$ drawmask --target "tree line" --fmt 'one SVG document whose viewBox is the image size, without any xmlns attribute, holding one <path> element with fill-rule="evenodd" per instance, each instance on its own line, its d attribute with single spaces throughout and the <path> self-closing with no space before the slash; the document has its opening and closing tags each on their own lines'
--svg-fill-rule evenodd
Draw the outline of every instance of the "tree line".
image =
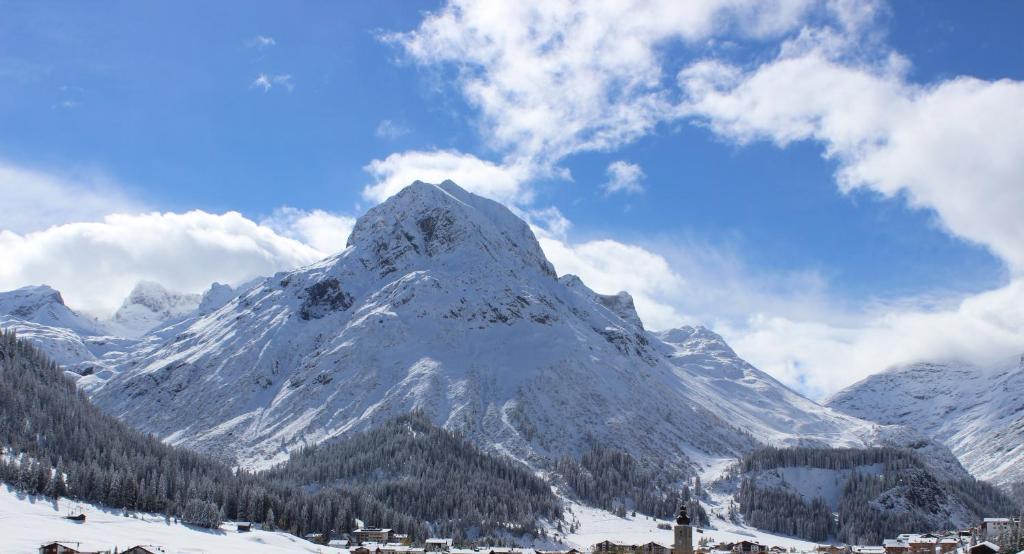
<svg viewBox="0 0 1024 554">
<path fill-rule="evenodd" d="M 488 522 L 485 530 L 507 521 L 516 531 L 535 531 L 539 525 L 527 514 L 559 518 L 560 507 L 550 491 L 542 492 L 538 481 L 523 470 L 466 448 L 455 436 L 431 429 L 423 443 L 400 437 L 386 447 L 387 460 L 374 450 L 381 435 L 362 435 L 350 448 L 328 449 L 318 456 L 313 449 L 299 454 L 280 471 L 255 473 L 233 469 L 210 457 L 164 444 L 156 438 L 138 431 L 97 409 L 58 366 L 27 341 L 17 338 L 13 332 L 0 331 L 0 448 L 0 480 L 28 493 L 58 496 L 130 510 L 161 513 L 186 523 L 213 528 L 226 519 L 249 521 L 296 534 L 341 532 L 354 528 L 355 518 L 424 539 L 438 529 L 454 529 L 456 525 Z M 332 462 L 332 454 L 348 460 L 365 478 L 347 482 Z M 391 473 L 392 482 L 368 479 L 375 462 Z M 421 431 L 429 424 L 417 416 L 388 428 L 415 423 Z M 465 457 L 458 463 L 445 454 L 449 447 Z M 489 470 L 496 476 L 490 483 L 482 481 Z M 362 448 L 370 449 L 362 456 L 356 453 Z M 460 481 L 468 475 L 470 487 Z"/>
<path fill-rule="evenodd" d="M 694 525 L 707 524 L 708 518 L 698 501 L 701 494 L 698 477 L 693 495 L 685 483 L 688 476 L 681 471 L 643 465 L 627 452 L 601 445 L 594 445 L 578 459 L 568 456 L 562 458 L 556 462 L 555 470 L 579 499 L 587 503 L 624 516 L 631 510 L 659 518 L 672 518 L 682 503 L 686 503 Z"/>
<path fill-rule="evenodd" d="M 878 544 L 901 533 L 926 532 L 954 528 L 947 509 L 951 501 L 959 500 L 977 521 L 988 515 L 1013 513 L 1017 508 L 1011 499 L 991 484 L 971 478 L 955 480 L 942 480 L 931 473 L 915 452 L 907 449 L 893 448 L 840 449 L 800 447 L 784 449 L 771 447 L 752 452 L 743 458 L 734 471 L 742 480 L 737 497 L 744 520 L 757 527 L 820 542 L 830 538 L 850 544 Z M 835 514 L 823 498 L 806 499 L 795 493 L 776 487 L 759 487 L 756 483 L 756 473 L 786 467 L 810 467 L 840 471 L 849 469 L 850 475 L 843 485 Z M 868 466 L 881 465 L 881 471 L 867 470 Z"/>
<path fill-rule="evenodd" d="M 434 533 L 466 542 L 480 536 L 529 535 L 538 536 L 543 534 L 541 519 L 556 521 L 562 519 L 562 505 L 548 485 L 524 466 L 514 461 L 486 454 L 458 434 L 435 426 L 423 412 L 415 411 L 398 417 L 372 429 L 295 452 L 286 463 L 267 472 L 267 476 L 277 481 L 308 487 L 344 487 L 364 494 L 390 506 L 400 506 L 403 512 L 429 524 Z M 474 536 L 466 536 L 466 530 L 473 530 Z"/>
</svg>

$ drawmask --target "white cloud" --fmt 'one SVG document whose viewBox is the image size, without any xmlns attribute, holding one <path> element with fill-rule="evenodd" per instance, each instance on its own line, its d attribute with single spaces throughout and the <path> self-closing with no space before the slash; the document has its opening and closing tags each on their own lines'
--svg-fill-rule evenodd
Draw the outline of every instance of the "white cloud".
<svg viewBox="0 0 1024 554">
<path fill-rule="evenodd" d="M 469 191 L 510 204 L 524 203 L 530 200 L 532 193 L 524 184 L 529 174 L 529 169 L 523 166 L 498 164 L 453 150 L 436 150 L 432 151 L 409 151 L 392 154 L 382 160 L 373 160 L 364 168 L 376 181 L 363 189 L 363 196 L 369 200 L 380 202 L 417 180 L 433 183 L 438 183 L 450 179 Z"/>
<path fill-rule="evenodd" d="M 260 224 L 269 227 L 279 234 L 298 240 L 325 254 L 331 254 L 339 252 L 345 248 L 347 240 L 355 223 L 355 219 L 348 216 L 334 214 L 320 210 L 305 211 L 285 206 L 275 210 L 271 216 L 261 221 Z"/>
<path fill-rule="evenodd" d="M 720 329 L 740 354 L 785 382 L 816 397 L 825 397 L 871 374 L 891 366 L 919 361 L 967 360 L 979 364 L 1005 363 L 1024 352 L 1024 313 L 1019 308 L 1024 302 L 1024 280 L 1016 279 L 1003 287 L 968 297 L 951 308 L 933 309 L 890 307 L 873 310 L 846 324 L 822 319 L 798 319 L 776 314 L 757 313 L 735 326 L 725 325 Z"/>
<path fill-rule="evenodd" d="M 641 182 L 645 177 L 643 170 L 639 165 L 620 160 L 612 163 L 608 166 L 606 173 L 609 178 L 603 187 L 608 194 L 612 194 L 617 192 L 632 193 L 640 193 L 644 190 Z"/>
<path fill-rule="evenodd" d="M 384 37 L 402 47 L 415 62 L 425 65 L 450 65 L 457 68 L 460 90 L 482 116 L 482 133 L 495 149 L 547 169 L 566 156 L 580 151 L 611 150 L 651 132 L 658 122 L 676 117 L 670 89 L 664 82 L 661 47 L 672 41 L 693 44 L 718 34 L 763 38 L 797 29 L 812 15 L 852 22 L 864 17 L 865 8 L 854 9 L 848 1 L 822 3 L 809 0 L 714 0 L 683 2 L 662 0 L 583 4 L 534 1 L 505 3 L 454 1 L 428 16 L 416 30 Z"/>
<path fill-rule="evenodd" d="M 904 196 L 911 206 L 932 209 L 951 234 L 985 245 L 1018 272 L 1024 270 L 1024 218 L 1019 216 L 1024 196 L 1024 82 L 1008 80 L 986 81 L 965 76 L 922 87 L 907 82 L 903 76 L 907 63 L 896 55 L 879 65 L 852 64 L 834 60 L 818 48 L 789 57 L 785 55 L 748 73 L 718 62 L 700 62 L 680 72 L 679 81 L 691 96 L 685 111 L 705 119 L 716 133 L 743 143 L 766 138 L 783 147 L 793 141 L 814 140 L 825 145 L 825 155 L 840 162 L 837 180 L 843 191 L 864 187 L 887 197 Z"/>
<path fill-rule="evenodd" d="M 263 90 L 263 92 L 267 92 L 276 86 L 284 87 L 289 92 L 294 91 L 294 85 L 292 81 L 292 76 L 288 74 L 269 75 L 261 72 L 250 85 L 251 88 L 258 88 Z"/>
<path fill-rule="evenodd" d="M 95 221 L 114 211 L 136 211 L 142 208 L 141 203 L 131 198 L 122 188 L 103 176 L 93 174 L 60 176 L 41 172 L 11 164 L 0 162 L 0 196 L 3 200 L 3 207 L 0 211 L 0 229 L 22 233 L 46 228 L 53 225 L 74 221 Z"/>
<path fill-rule="evenodd" d="M 246 46 L 252 48 L 256 48 L 261 50 L 276 45 L 276 41 L 273 37 L 264 35 L 257 35 L 246 42 Z"/>
<path fill-rule="evenodd" d="M 260 225 L 235 212 L 220 214 L 193 211 L 185 213 L 147 213 L 131 215 L 109 215 L 96 222 L 69 223 L 23 234 L 0 230 L 0 249 L 4 254 L 4 263 L 0 265 L 0 291 L 31 284 L 46 283 L 60 290 L 70 306 L 100 315 L 111 313 L 139 280 L 153 280 L 175 290 L 201 292 L 213 281 L 238 282 L 307 264 L 322 258 L 325 253 L 300 241 L 282 236 L 268 226 Z M 300 235 L 307 232 L 319 242 L 316 222 L 322 216 L 307 214 L 293 232 Z"/>
<path fill-rule="evenodd" d="M 406 135 L 410 133 L 410 129 L 406 126 L 402 124 L 386 118 L 379 123 L 375 131 L 377 137 L 393 140 Z"/>
</svg>

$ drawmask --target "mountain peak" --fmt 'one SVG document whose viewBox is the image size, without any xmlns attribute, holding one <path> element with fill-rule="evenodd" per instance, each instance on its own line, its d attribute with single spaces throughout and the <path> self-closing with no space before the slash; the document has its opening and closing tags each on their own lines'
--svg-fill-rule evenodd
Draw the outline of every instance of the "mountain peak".
<svg viewBox="0 0 1024 554">
<path fill-rule="evenodd" d="M 60 292 L 47 285 L 31 285 L 0 293 L 0 316 L 8 316 L 21 320 L 48 326 L 70 329 L 83 335 L 104 335 L 104 329 L 93 319 L 80 315 L 67 307 Z"/>
<path fill-rule="evenodd" d="M 536 270 L 551 277 L 555 274 L 528 225 L 499 203 L 468 192 L 449 180 L 437 185 L 416 181 L 359 218 L 347 243 L 347 247 L 356 247 L 364 265 L 378 269 L 380 275 L 416 268 L 426 259 L 434 259 L 435 263 L 464 265 L 479 262 L 479 256 L 489 258 L 507 271 Z"/>
<path fill-rule="evenodd" d="M 144 280 L 137 283 L 114 315 L 113 323 L 122 334 L 132 337 L 139 336 L 159 325 L 173 319 L 182 317 L 194 311 L 200 304 L 201 296 L 197 294 L 185 294 L 170 291 L 158 282 Z"/>
<path fill-rule="evenodd" d="M 720 335 L 701 325 L 695 326 L 686 326 L 657 332 L 656 334 L 662 341 L 682 348 L 689 351 L 708 353 L 716 353 L 732 357 L 737 355 Z"/>
</svg>

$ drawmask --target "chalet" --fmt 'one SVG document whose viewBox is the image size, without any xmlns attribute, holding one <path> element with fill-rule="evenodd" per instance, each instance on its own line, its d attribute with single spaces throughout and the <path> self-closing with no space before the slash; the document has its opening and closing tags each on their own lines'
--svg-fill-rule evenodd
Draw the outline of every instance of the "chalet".
<svg viewBox="0 0 1024 554">
<path fill-rule="evenodd" d="M 969 548 L 968 550 L 969 554 L 998 554 L 1000 547 L 992 542 L 984 541 Z"/>
<path fill-rule="evenodd" d="M 885 539 L 883 542 L 883 548 L 886 554 L 907 554 L 909 551 L 909 545 L 905 542 L 901 541 L 898 539 Z"/>
<path fill-rule="evenodd" d="M 655 542 L 649 542 L 638 547 L 633 551 L 639 554 L 672 554 L 672 549 Z"/>
<path fill-rule="evenodd" d="M 236 528 L 237 532 L 250 532 L 252 528 L 252 522 L 236 522 Z"/>
<path fill-rule="evenodd" d="M 375 542 L 383 544 L 389 542 L 392 529 L 386 528 L 364 527 L 355 530 L 352 534 L 355 540 L 359 545 L 367 542 Z"/>
<path fill-rule="evenodd" d="M 938 540 L 938 539 L 930 535 L 916 535 L 918 536 L 913 536 L 907 541 L 909 554 L 934 554 Z"/>
<path fill-rule="evenodd" d="M 408 534 L 396 533 L 392 533 L 390 538 L 390 542 L 397 543 L 404 545 L 411 545 L 412 541 Z"/>
<path fill-rule="evenodd" d="M 368 543 L 368 544 L 355 547 L 350 549 L 350 554 L 377 554 L 379 551 L 378 545 L 375 543 Z"/>
<path fill-rule="evenodd" d="M 607 540 L 595 544 L 592 548 L 592 552 L 595 554 L 634 554 L 635 550 L 635 545 Z"/>
<path fill-rule="evenodd" d="M 946 537 L 939 539 L 936 548 L 936 552 L 939 554 L 950 554 L 956 551 L 960 545 L 960 540 L 956 537 Z"/>
<path fill-rule="evenodd" d="M 55 542 L 57 541 L 39 546 L 39 554 L 81 554 L 78 548 L 78 543 L 62 542 Z"/>
<path fill-rule="evenodd" d="M 121 554 L 163 554 L 163 549 L 155 546 L 145 545 L 138 545 L 123 551 Z"/>
<path fill-rule="evenodd" d="M 427 538 L 424 544 L 424 548 L 425 552 L 447 552 L 452 549 L 453 539 L 449 538 Z"/>
<path fill-rule="evenodd" d="M 733 548 L 733 552 L 745 554 L 752 554 L 765 553 L 767 550 L 766 546 L 752 541 L 744 540 L 734 544 Z"/>
<path fill-rule="evenodd" d="M 335 548 L 343 549 L 347 549 L 349 545 L 349 539 L 333 539 L 328 542 L 327 546 Z"/>
<path fill-rule="evenodd" d="M 981 527 L 981 535 L 988 541 L 990 541 L 998 538 L 1002 533 L 1010 530 L 1013 523 L 1010 518 L 984 518 Z"/>
<path fill-rule="evenodd" d="M 850 551 L 854 554 L 885 554 L 885 548 L 882 546 L 852 546 Z"/>
</svg>

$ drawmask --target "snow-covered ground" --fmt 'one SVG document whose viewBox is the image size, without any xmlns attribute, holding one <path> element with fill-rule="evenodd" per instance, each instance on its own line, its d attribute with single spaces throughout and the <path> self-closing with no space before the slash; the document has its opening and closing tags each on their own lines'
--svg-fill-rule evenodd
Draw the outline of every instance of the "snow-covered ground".
<svg viewBox="0 0 1024 554">
<path fill-rule="evenodd" d="M 578 531 L 565 535 L 565 542 L 581 549 L 588 549 L 597 543 L 606 540 L 635 544 L 645 544 L 653 541 L 665 546 L 671 546 L 674 540 L 673 531 L 657 528 L 658 523 L 670 523 L 666 520 L 658 520 L 639 514 L 635 517 L 629 516 L 622 518 L 604 510 L 571 502 L 568 506 L 572 513 L 569 517 L 579 522 Z M 701 540 L 708 539 L 714 544 L 747 540 L 754 541 L 769 546 L 779 546 L 788 549 L 792 547 L 799 551 L 814 551 L 815 543 L 736 525 L 712 515 L 712 523 L 715 529 L 706 528 L 694 532 L 694 544 L 697 545 Z"/>
<path fill-rule="evenodd" d="M 314 544 L 289 534 L 256 530 L 240 534 L 231 523 L 224 524 L 220 530 L 212 531 L 174 523 L 167 524 L 162 516 L 153 514 L 136 514 L 132 517 L 126 517 L 119 511 L 64 499 L 56 503 L 49 499 L 24 495 L 16 492 L 6 485 L 0 485 L 0 551 L 6 554 L 35 553 L 42 544 L 59 540 L 79 544 L 84 551 L 113 550 L 115 546 L 121 551 L 136 545 L 153 545 L 162 547 L 165 554 L 184 553 L 299 553 L 308 552 L 341 553 L 345 551 Z M 72 511 L 86 514 L 86 521 L 80 524 L 63 518 Z"/>
</svg>

